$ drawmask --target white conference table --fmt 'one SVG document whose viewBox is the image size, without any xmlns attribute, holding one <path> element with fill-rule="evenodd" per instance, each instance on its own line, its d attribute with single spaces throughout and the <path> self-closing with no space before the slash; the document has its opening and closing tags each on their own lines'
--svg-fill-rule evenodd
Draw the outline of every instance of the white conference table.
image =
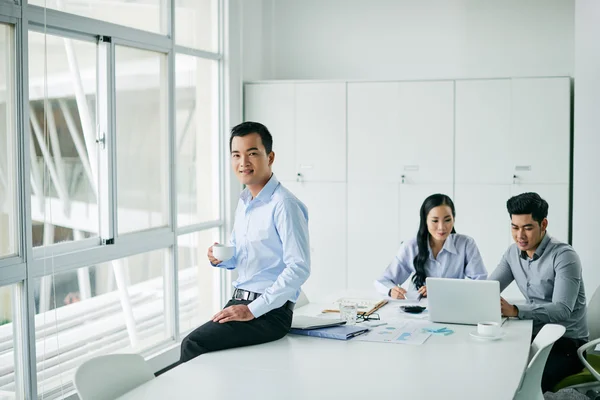
<svg viewBox="0 0 600 400">
<path fill-rule="evenodd" d="M 531 321 L 511 320 L 502 325 L 506 336 L 496 341 L 479 341 L 468 335 L 476 328 L 472 326 L 444 324 L 455 332 L 450 336 L 433 335 L 423 344 L 417 346 L 398 344 L 363 342 L 354 340 L 342 341 L 294 335 L 289 335 L 272 343 L 205 354 L 173 369 L 122 396 L 119 400 L 188 399 L 221 399 L 234 400 L 245 399 L 278 400 L 283 398 L 291 400 L 310 399 L 467 399 L 508 400 L 513 398 L 528 360 L 532 327 Z M 391 302 L 379 310 L 382 320 L 392 322 L 406 316 L 399 309 L 399 302 Z M 298 314 L 315 315 L 325 308 L 331 308 L 331 304 L 311 304 L 295 310 Z"/>
</svg>

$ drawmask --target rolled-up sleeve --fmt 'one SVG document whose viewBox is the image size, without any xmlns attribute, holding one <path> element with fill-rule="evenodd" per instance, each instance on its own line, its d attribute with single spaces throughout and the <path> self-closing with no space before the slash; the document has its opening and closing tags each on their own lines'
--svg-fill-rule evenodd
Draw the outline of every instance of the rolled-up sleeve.
<svg viewBox="0 0 600 400">
<path fill-rule="evenodd" d="M 385 295 L 388 295 L 389 291 L 394 287 L 405 282 L 414 270 L 413 265 L 413 256 L 409 246 L 405 241 L 401 246 L 391 263 L 387 267 L 381 277 L 374 282 L 375 287 L 378 292 Z"/>
<path fill-rule="evenodd" d="M 518 317 L 521 319 L 531 319 L 537 322 L 544 323 L 557 323 L 567 320 L 573 311 L 578 296 L 580 285 L 582 284 L 581 273 L 581 262 L 576 252 L 571 249 L 568 249 L 556 255 L 555 262 L 555 275 L 554 286 L 551 303 L 543 304 L 528 304 L 518 305 Z"/>
</svg>

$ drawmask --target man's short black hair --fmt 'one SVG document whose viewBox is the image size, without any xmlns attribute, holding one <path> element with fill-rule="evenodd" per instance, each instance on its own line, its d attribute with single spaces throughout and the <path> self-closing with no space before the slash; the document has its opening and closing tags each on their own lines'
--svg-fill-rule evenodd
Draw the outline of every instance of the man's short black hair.
<svg viewBox="0 0 600 400">
<path fill-rule="evenodd" d="M 257 133 L 261 138 L 261 140 L 265 148 L 267 155 L 271 153 L 272 149 L 273 141 L 272 136 L 266 126 L 262 124 L 257 122 L 248 121 L 240 124 L 232 128 L 231 132 L 230 141 L 230 153 L 232 148 L 232 142 L 234 137 L 241 137 L 245 136 L 249 134 Z"/>
<path fill-rule="evenodd" d="M 531 214 L 533 219 L 534 220 L 541 224 L 542 221 L 547 217 L 549 204 L 536 193 L 532 192 L 528 192 L 510 198 L 507 202 L 507 209 L 511 217 L 514 215 L 522 215 Z"/>
</svg>

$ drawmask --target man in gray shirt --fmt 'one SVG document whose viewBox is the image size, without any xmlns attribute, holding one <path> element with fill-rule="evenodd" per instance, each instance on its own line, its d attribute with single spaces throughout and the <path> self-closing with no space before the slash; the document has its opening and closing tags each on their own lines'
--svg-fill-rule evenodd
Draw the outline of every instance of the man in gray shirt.
<svg viewBox="0 0 600 400">
<path fill-rule="evenodd" d="M 577 355 L 577 349 L 588 340 L 588 332 L 586 320 L 586 301 L 580 259 L 572 247 L 553 238 L 547 232 L 548 203 L 536 193 L 524 193 L 507 200 L 507 208 L 511 218 L 512 235 L 515 243 L 508 248 L 498 266 L 488 279 L 499 281 L 501 292 L 514 280 L 526 299 L 526 304 L 514 305 L 501 298 L 501 311 L 504 316 L 533 320 L 533 336 L 534 338 L 545 323 L 563 324 L 567 332 L 554 345 L 547 360 L 542 379 L 542 392 L 550 390 L 564 378 L 580 371 L 583 367 Z"/>
</svg>

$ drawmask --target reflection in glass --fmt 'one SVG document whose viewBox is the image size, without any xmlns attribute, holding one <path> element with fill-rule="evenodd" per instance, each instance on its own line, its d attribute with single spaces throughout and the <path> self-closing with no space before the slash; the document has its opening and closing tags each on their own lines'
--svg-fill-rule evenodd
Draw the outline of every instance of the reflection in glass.
<svg viewBox="0 0 600 400">
<path fill-rule="evenodd" d="M 218 52 L 218 0 L 175 0 L 175 13 L 176 43 L 182 46 L 194 48 L 207 51 Z"/>
<path fill-rule="evenodd" d="M 116 123 L 118 222 L 118 230 L 119 234 L 150 229 L 168 225 L 168 162 L 166 118 L 167 113 L 166 106 L 167 92 L 165 84 L 166 70 L 166 58 L 163 54 L 126 47 L 116 46 Z"/>
<path fill-rule="evenodd" d="M 32 230 L 34 246 L 50 245 L 55 243 L 78 240 L 98 235 L 97 178 L 97 151 L 95 141 L 96 63 L 96 44 L 33 32 L 29 32 L 29 91 L 31 144 L 30 148 L 31 158 L 30 162 L 32 191 Z"/>
<path fill-rule="evenodd" d="M 15 368 L 15 344 L 13 339 L 15 331 L 12 309 L 15 306 L 17 285 L 0 287 L 0 398 L 3 399 L 23 398 L 22 392 L 23 388 L 21 387 L 22 383 L 15 379 L 15 374 L 21 374 L 20 368 Z"/>
<path fill-rule="evenodd" d="M 0 23 L 0 258 L 16 254 L 17 250 L 16 209 L 16 179 L 17 175 L 15 158 L 17 133 L 14 126 L 14 108 L 15 104 L 14 97 L 13 77 L 14 71 L 14 59 L 12 30 L 7 26 Z"/>
<path fill-rule="evenodd" d="M 178 215 L 178 226 L 184 226 L 219 219 L 219 184 L 218 101 L 218 88 L 217 61 L 201 59 L 190 56 L 178 54 L 176 58 L 176 144 Z"/>
<path fill-rule="evenodd" d="M 161 33 L 166 33 L 166 24 L 161 24 L 161 16 L 166 16 L 165 7 L 168 2 L 161 0 L 49 0 L 29 0 L 28 4 L 49 8 L 86 17 L 152 32 Z"/>
<path fill-rule="evenodd" d="M 207 249 L 215 242 L 219 242 L 219 228 L 211 229 L 179 236 L 178 240 L 179 290 L 179 313 L 180 332 L 183 334 L 203 324 L 218 311 L 220 303 L 219 294 L 219 284 L 220 268 L 212 267 L 207 259 Z"/>
<path fill-rule="evenodd" d="M 40 395 L 55 390 L 72 379 L 75 369 L 86 360 L 95 356 L 113 353 L 141 352 L 168 339 L 165 303 L 164 276 L 169 267 L 170 252 L 166 249 L 151 252 L 59 274 L 48 275 L 36 280 L 35 287 L 36 314 L 35 321 L 37 357 L 38 389 Z"/>
</svg>

